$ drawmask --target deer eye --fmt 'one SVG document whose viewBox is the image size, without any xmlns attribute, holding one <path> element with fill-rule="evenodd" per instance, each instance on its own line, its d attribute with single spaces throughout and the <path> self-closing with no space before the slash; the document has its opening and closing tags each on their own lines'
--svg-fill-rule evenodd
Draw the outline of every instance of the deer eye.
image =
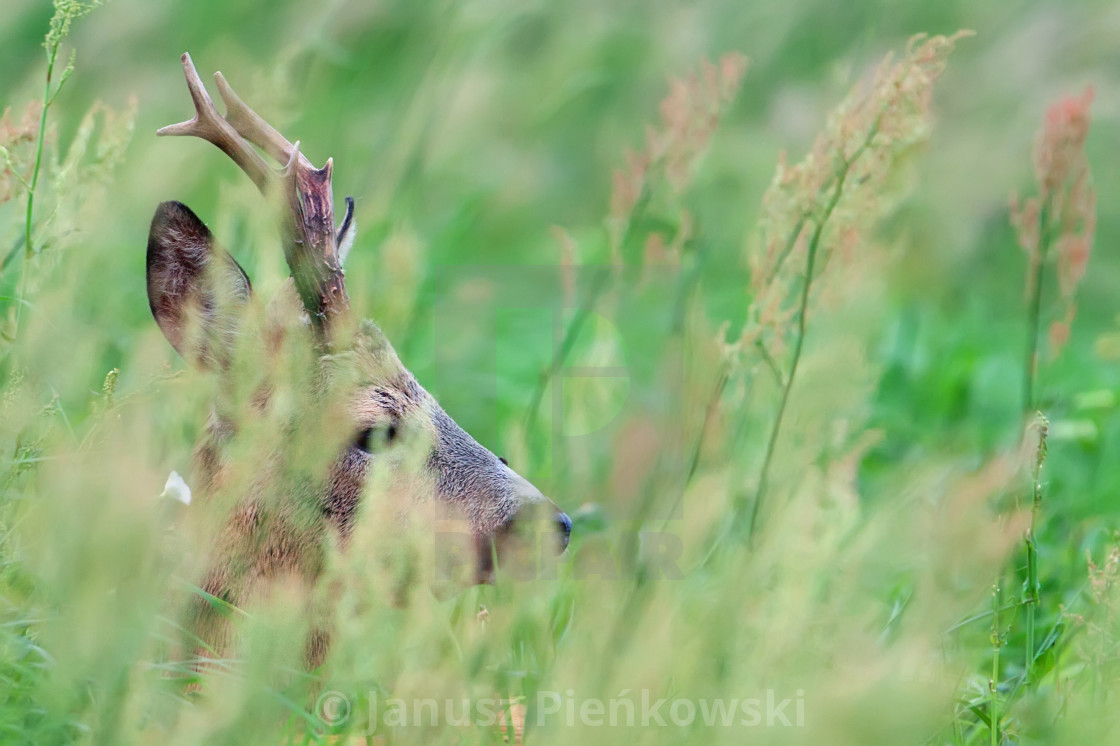
<svg viewBox="0 0 1120 746">
<path fill-rule="evenodd" d="M 368 454 L 372 454 L 385 448 L 394 442 L 398 434 L 398 427 L 396 423 L 391 423 L 387 425 L 365 428 L 358 433 L 353 442 L 354 447 Z"/>
</svg>

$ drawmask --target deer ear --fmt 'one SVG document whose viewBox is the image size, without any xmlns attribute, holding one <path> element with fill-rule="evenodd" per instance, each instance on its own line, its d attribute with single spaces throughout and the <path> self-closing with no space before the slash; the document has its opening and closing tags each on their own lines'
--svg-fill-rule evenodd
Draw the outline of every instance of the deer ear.
<svg viewBox="0 0 1120 746">
<path fill-rule="evenodd" d="M 189 208 L 178 202 L 164 202 L 157 208 L 151 225 L 147 249 L 147 290 L 151 311 L 165 337 L 184 359 L 202 366 L 224 368 L 228 363 L 237 332 L 237 320 L 251 293 L 250 280 L 234 258 L 216 244 L 210 231 Z"/>
<path fill-rule="evenodd" d="M 347 208 L 343 222 L 336 235 L 336 241 L 339 264 L 344 265 L 350 251 L 353 246 L 356 234 L 356 221 L 354 217 L 354 211 L 355 205 L 353 197 L 347 196 L 345 200 Z"/>
</svg>

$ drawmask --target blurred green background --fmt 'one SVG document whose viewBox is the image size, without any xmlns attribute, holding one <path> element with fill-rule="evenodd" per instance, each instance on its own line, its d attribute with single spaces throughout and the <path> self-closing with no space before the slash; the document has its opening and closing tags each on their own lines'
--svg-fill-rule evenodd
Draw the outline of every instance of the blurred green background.
<svg viewBox="0 0 1120 746">
<path fill-rule="evenodd" d="M 228 192 L 252 192 L 233 166 L 198 142 L 156 140 L 154 129 L 190 115 L 176 56 L 190 50 L 204 76 L 220 68 L 251 103 L 288 133 L 318 162 L 335 157 L 337 193 L 355 195 L 362 232 L 350 271 L 362 309 L 380 320 L 379 289 L 398 281 L 378 266 L 378 246 L 395 230 L 404 230 L 419 243 L 412 271 L 427 298 L 448 290 L 427 284 L 441 266 L 464 264 L 556 264 L 559 251 L 548 227 L 561 225 L 578 238 L 598 230 L 607 209 L 611 170 L 621 165 L 626 148 L 638 148 L 670 76 L 686 75 L 703 59 L 738 50 L 751 58 L 748 76 L 686 201 L 701 227 L 706 279 L 722 288 L 710 304 L 713 321 L 740 317 L 742 252 L 779 151 L 799 157 L 823 123 L 824 114 L 867 69 L 912 34 L 973 29 L 977 36 L 960 45 L 938 94 L 936 130 L 920 166 L 919 182 L 888 227 L 906 252 L 892 287 L 891 386 L 882 392 L 911 407 L 905 442 L 966 422 L 968 443 L 992 444 L 986 425 L 1013 411 L 1015 396 L 998 381 L 1018 364 L 1022 261 L 1005 218 L 1008 193 L 1029 186 L 1031 141 L 1048 101 L 1092 84 L 1097 91 L 1089 149 L 1101 205 L 1107 207 L 1117 176 L 1105 166 L 1116 141 L 1114 10 L 1108 3 L 645 3 L 506 3 L 142 4 L 114 0 L 75 25 L 78 66 L 53 113 L 60 143 L 71 138 L 80 117 L 96 99 L 121 109 L 134 94 L 139 101 L 136 135 L 111 190 L 105 223 L 82 228 L 82 243 L 111 280 L 80 300 L 82 313 L 101 330 L 105 368 L 118 366 L 147 323 L 140 268 L 147 223 L 158 200 L 179 198 L 210 221 Z M 1083 294 L 1073 349 L 1049 375 L 1051 387 L 1097 388 L 1115 383 L 1089 356 L 1095 336 L 1114 325 L 1109 289 L 1116 279 L 1106 253 L 1117 231 L 1116 215 L 1100 209 L 1097 250 Z M 52 11 L 47 3 L 14 1 L 7 5 L 0 54 L 5 104 L 17 108 L 41 95 L 42 34 Z M 411 319 L 388 331 L 408 359 Z M 276 257 L 238 256 L 250 271 Z M 236 250 L 238 235 L 219 237 Z"/>
<path fill-rule="evenodd" d="M 406 364 L 461 425 L 587 523 L 587 532 L 639 529 L 617 497 L 619 449 L 652 414 L 678 408 L 702 411 L 716 370 L 714 338 L 724 320 L 736 334 L 750 301 L 745 256 L 780 152 L 798 161 L 846 91 L 914 33 L 977 32 L 960 42 L 936 91 L 934 133 L 898 185 L 901 198 L 872 237 L 890 256 L 874 306 L 836 317 L 861 325 L 847 338 L 809 332 L 809 351 L 852 344 L 872 370 L 866 396 L 847 411 L 855 428 L 883 433 L 856 469 L 863 509 L 919 517 L 930 462 L 966 473 L 1016 445 L 1020 431 L 1025 259 L 1007 219 L 1009 194 L 1031 192 L 1033 139 L 1049 103 L 1091 85 L 1096 93 L 1087 150 L 1098 195 L 1097 235 L 1070 343 L 1060 358 L 1040 364 L 1038 389 L 1052 425 L 1041 563 L 1051 622 L 1085 587 L 1087 553 L 1100 564 L 1120 515 L 1120 423 L 1115 404 L 1120 385 L 1120 263 L 1117 259 L 1120 125 L 1120 5 L 1103 0 L 692 2 L 414 2 L 150 2 L 111 0 L 76 24 L 63 50 L 76 49 L 76 69 L 50 111 L 48 151 L 66 148 L 94 101 L 121 110 L 137 99 L 135 135 L 106 187 L 75 206 L 74 230 L 60 238 L 25 323 L 34 337 L 3 346 L 0 375 L 29 374 L 41 403 L 53 398 L 69 429 L 80 434 L 107 371 L 120 368 L 119 390 L 150 411 L 134 489 L 156 496 L 167 471 L 184 467 L 203 409 L 159 401 L 157 376 L 179 364 L 151 321 L 144 289 L 144 249 L 151 213 L 166 198 L 190 204 L 238 258 L 258 287 L 274 288 L 286 271 L 251 183 L 214 149 L 191 139 L 156 139 L 155 129 L 191 115 L 177 56 L 189 50 L 204 80 L 220 69 L 245 100 L 319 163 L 333 156 L 335 195 L 356 198 L 359 235 L 346 272 L 356 308 L 382 325 Z M 600 380 L 552 421 L 527 434 L 523 426 L 555 349 L 557 320 L 571 322 L 559 299 L 560 225 L 579 247 L 578 263 L 603 264 L 613 170 L 642 145 L 671 79 L 734 50 L 750 58 L 746 77 L 681 200 L 697 226 L 680 265 L 608 320 L 622 331 L 621 344 L 593 331 L 569 364 L 631 367 L 630 389 Z M 0 105 L 18 113 L 42 95 L 43 39 L 53 8 L 41 0 L 5 0 L 0 35 Z M 737 614 L 704 599 L 739 595 L 763 605 L 732 560 L 648 607 L 685 612 L 687 629 L 726 639 L 737 629 Z M 919 717 L 877 730 L 825 708 L 821 728 L 841 742 L 923 742 L 942 726 Z M 46 583 L 31 560 L 25 577 L 0 585 L 21 636 L 36 638 L 24 611 Z M 728 464 L 757 464 L 761 431 L 705 452 L 703 471 L 724 475 Z M 750 671 L 751 655 L 685 634 L 665 663 L 724 655 Z M 682 515 L 704 524 L 734 486 L 719 482 L 686 492 Z M 696 278 L 686 346 L 674 348 L 673 284 L 684 276 Z M 889 610 L 911 583 L 879 567 L 860 587 Z M 589 600 L 613 585 L 556 592 L 584 600 L 584 625 L 603 626 L 625 611 Z M 19 244 L 23 198 L 0 204 L 0 251 Z M 11 317 L 23 260 L 19 256 L 0 278 L 0 310 Z M 695 374 L 695 387 L 673 389 L 651 372 L 667 360 Z M 6 526 L 31 525 L 18 545 L 65 543 L 68 533 L 10 519 Z M 961 656 L 983 671 L 986 621 Z M 17 516 L 32 488 L 11 480 L 3 493 Z M 662 641 L 646 616 L 633 635 L 655 649 Z M 8 724 L 40 705 L 9 699 Z M 621 413 L 589 427 L 586 411 L 597 408 Z M 873 636 L 861 608 L 851 610 L 852 627 Z M 540 283 L 542 300 L 503 283 Z M 680 420 L 680 441 L 694 441 L 697 422 Z M 116 651 L 113 664 L 127 670 L 135 651 Z M 881 691 L 860 702 L 875 714 L 882 706 Z M 952 696 L 929 706 L 953 718 Z M 699 534 L 686 531 L 689 549 L 705 553 Z M 12 432 L 13 464 L 28 440 Z M 967 592 L 958 599 L 962 616 L 977 607 Z M 681 681 L 717 679 L 692 669 Z M 6 555 L 13 566 L 29 562 L 20 551 Z M 586 657 L 569 643 L 560 658 Z M 885 543 L 903 553 L 901 532 Z M 36 213 L 49 214 L 53 201 L 45 196 Z M 39 684 L 22 682 L 32 701 Z M 40 725 L 58 710 L 45 705 Z M 806 670 L 802 660 L 781 675 Z"/>
</svg>

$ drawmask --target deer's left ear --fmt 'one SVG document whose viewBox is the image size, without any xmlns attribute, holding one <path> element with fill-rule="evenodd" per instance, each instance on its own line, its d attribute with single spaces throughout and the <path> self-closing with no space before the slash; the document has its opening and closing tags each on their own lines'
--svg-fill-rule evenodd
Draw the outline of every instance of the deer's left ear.
<svg viewBox="0 0 1120 746">
<path fill-rule="evenodd" d="M 336 236 L 337 251 L 340 265 L 344 264 L 349 253 L 354 243 L 356 232 L 356 221 L 354 215 L 355 204 L 353 197 L 347 196 L 345 200 L 347 208 L 342 224 L 338 230 Z"/>
<path fill-rule="evenodd" d="M 190 209 L 178 202 L 163 202 L 157 209 L 152 221 L 147 248 L 147 290 L 151 311 L 166 338 L 185 360 L 209 368 L 224 368 L 229 361 L 236 335 L 238 318 L 251 293 L 250 280 L 234 258 L 216 244 L 210 231 Z"/>
</svg>

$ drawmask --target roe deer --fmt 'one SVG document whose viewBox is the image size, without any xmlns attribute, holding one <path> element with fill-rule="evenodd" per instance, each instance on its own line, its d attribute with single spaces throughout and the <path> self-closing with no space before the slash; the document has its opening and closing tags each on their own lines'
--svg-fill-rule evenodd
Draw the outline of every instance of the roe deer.
<svg viewBox="0 0 1120 746">
<path fill-rule="evenodd" d="M 404 367 L 382 332 L 370 322 L 354 323 L 341 265 L 356 233 L 351 198 L 340 227 L 334 225 L 331 160 L 318 170 L 285 138 L 241 101 L 219 72 L 214 77 L 227 111 L 220 116 L 187 54 L 180 58 L 196 113 L 192 120 L 160 129 L 157 134 L 200 137 L 218 147 L 242 169 L 266 197 L 279 197 L 284 255 L 292 277 L 254 334 L 249 332 L 252 314 L 250 281 L 238 263 L 215 242 L 209 230 L 191 210 L 177 202 L 163 202 L 154 213 L 147 248 L 147 290 L 151 310 L 165 337 L 187 362 L 217 373 L 225 401 L 214 404 L 205 436 L 195 449 L 195 483 L 205 497 L 224 495 L 223 517 L 215 529 L 202 590 L 235 606 L 254 601 L 270 584 L 289 579 L 309 588 L 321 578 L 328 545 L 346 547 L 368 479 L 376 471 L 386 478 L 386 495 L 403 502 L 427 502 L 452 511 L 469 526 L 470 570 L 474 582 L 489 582 L 515 524 L 534 511 L 547 518 L 548 540 L 560 552 L 567 546 L 572 523 L 541 492 L 458 426 Z M 208 603 L 199 600 L 191 626 L 209 646 L 225 645 L 229 634 Z M 276 380 L 302 351 L 309 373 L 295 383 L 306 388 L 302 414 Z M 256 416 L 258 441 L 263 413 L 284 407 L 289 414 L 278 432 L 266 432 L 266 445 L 244 446 L 246 421 Z M 321 455 L 311 468 L 289 465 L 288 454 L 317 452 Z M 312 666 L 322 660 L 324 640 L 313 636 L 306 653 Z M 251 382 L 247 390 L 237 378 L 238 361 Z M 283 166 L 271 168 L 253 145 Z M 245 404 L 237 414 L 238 386 Z M 243 473 L 232 471 L 238 457 Z"/>
</svg>

